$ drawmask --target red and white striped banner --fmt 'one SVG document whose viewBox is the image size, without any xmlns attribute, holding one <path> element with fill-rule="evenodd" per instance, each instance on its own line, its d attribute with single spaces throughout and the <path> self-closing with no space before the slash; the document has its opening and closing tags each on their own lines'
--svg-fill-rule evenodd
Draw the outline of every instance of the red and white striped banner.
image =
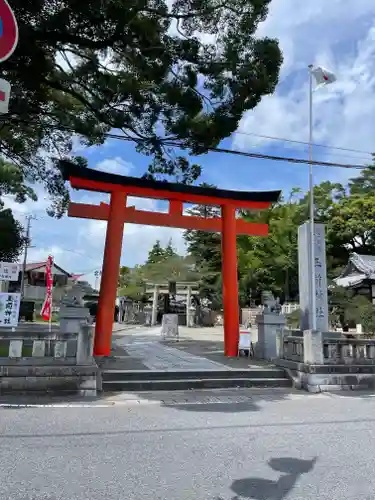
<svg viewBox="0 0 375 500">
<path fill-rule="evenodd" d="M 48 257 L 46 264 L 46 284 L 47 290 L 45 300 L 42 307 L 41 314 L 42 318 L 46 321 L 50 321 L 52 312 L 52 298 L 53 276 L 52 274 L 53 258 L 52 256 L 48 256 Z"/>
</svg>

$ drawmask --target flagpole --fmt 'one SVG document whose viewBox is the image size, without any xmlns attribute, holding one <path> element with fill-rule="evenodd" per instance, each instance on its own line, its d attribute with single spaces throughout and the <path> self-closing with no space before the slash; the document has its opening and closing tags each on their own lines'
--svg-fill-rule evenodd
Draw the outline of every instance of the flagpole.
<svg viewBox="0 0 375 500">
<path fill-rule="evenodd" d="M 314 230 L 314 194 L 313 171 L 313 93 L 313 77 L 312 72 L 313 64 L 308 65 L 309 71 L 309 186 L 310 202 L 309 206 L 310 212 L 310 237 L 311 275 L 310 277 L 311 283 L 310 287 L 311 291 L 311 329 L 316 331 L 316 297 L 315 274 L 315 253 Z"/>
</svg>

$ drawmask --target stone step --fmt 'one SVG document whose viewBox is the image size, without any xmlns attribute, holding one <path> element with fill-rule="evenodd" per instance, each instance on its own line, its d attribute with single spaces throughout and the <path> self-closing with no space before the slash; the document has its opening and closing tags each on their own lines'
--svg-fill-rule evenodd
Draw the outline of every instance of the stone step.
<svg viewBox="0 0 375 500">
<path fill-rule="evenodd" d="M 240 387 L 245 388 L 269 388 L 292 387 L 292 381 L 286 378 L 234 378 L 214 379 L 206 378 L 204 379 L 175 379 L 153 380 L 119 380 L 103 381 L 103 391 L 108 392 L 129 392 L 152 391 L 175 391 L 197 389 L 213 389 L 236 388 Z"/>
<path fill-rule="evenodd" d="M 122 370 L 106 369 L 102 370 L 102 379 L 107 382 L 114 381 L 128 381 L 135 380 L 139 381 L 168 380 L 175 380 L 224 379 L 277 379 L 286 378 L 284 369 L 274 368 L 256 368 L 248 370 L 224 370 L 220 369 L 216 370 L 166 370 Z"/>
</svg>

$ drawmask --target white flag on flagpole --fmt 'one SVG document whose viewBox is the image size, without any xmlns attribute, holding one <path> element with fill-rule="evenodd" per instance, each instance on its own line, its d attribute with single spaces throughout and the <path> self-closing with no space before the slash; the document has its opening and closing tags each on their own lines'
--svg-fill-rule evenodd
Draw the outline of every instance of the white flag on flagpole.
<svg viewBox="0 0 375 500">
<path fill-rule="evenodd" d="M 333 83 L 337 80 L 335 74 L 328 70 L 320 66 L 316 66 L 311 69 L 311 72 L 314 77 L 317 84 L 317 88 Z"/>
</svg>

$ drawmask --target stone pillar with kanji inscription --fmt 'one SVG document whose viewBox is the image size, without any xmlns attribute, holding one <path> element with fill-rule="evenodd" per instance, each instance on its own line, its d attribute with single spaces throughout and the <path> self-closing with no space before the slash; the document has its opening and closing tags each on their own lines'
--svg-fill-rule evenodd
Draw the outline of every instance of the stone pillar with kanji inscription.
<svg viewBox="0 0 375 500">
<path fill-rule="evenodd" d="M 315 274 L 316 312 L 316 327 L 318 331 L 324 332 L 328 331 L 328 316 L 327 274 L 326 265 L 325 226 L 321 224 L 314 223 L 314 251 L 315 263 L 314 261 Z M 299 291 L 301 315 L 301 330 L 312 330 L 311 291 L 310 281 L 312 273 L 311 266 L 310 223 L 308 222 L 299 227 L 298 234 L 299 275 Z"/>
</svg>

